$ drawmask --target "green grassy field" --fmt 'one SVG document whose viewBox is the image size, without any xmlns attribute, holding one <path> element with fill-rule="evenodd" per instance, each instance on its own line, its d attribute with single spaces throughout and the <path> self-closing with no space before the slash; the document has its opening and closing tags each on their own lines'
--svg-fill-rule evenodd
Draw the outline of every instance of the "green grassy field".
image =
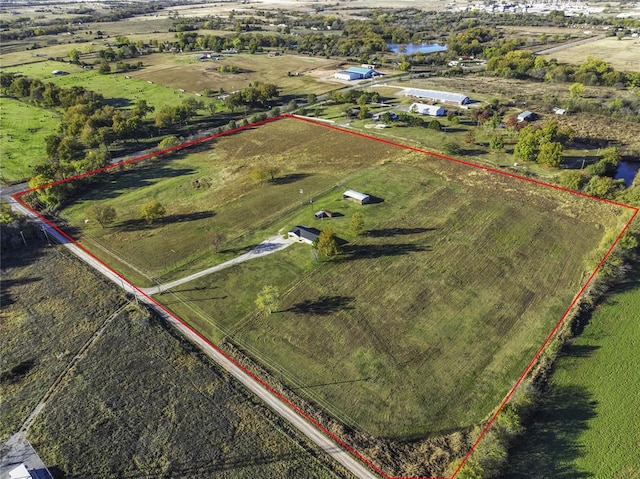
<svg viewBox="0 0 640 479">
<path fill-rule="evenodd" d="M 147 166 L 115 175 L 111 181 L 85 196 L 82 200 L 64 210 L 62 214 L 96 254 L 144 285 L 150 284 L 151 278 L 174 279 L 235 256 L 238 252 L 312 216 L 310 209 L 300 209 L 302 203 L 331 190 L 359 168 L 405 155 L 401 149 L 386 146 L 348 135 L 341 135 L 320 127 L 312 127 L 297 120 L 282 120 L 243 133 L 223 137 L 198 152 L 186 152 L 173 159 L 157 159 Z M 104 229 L 93 223 L 85 224 L 88 208 L 96 201 L 113 206 L 119 213 L 114 226 Z M 166 206 L 167 214 L 164 221 L 150 227 L 145 226 L 140 217 L 140 205 L 155 198 Z M 275 184 L 256 184 L 251 178 L 251 172 L 265 163 L 281 169 Z M 212 232 L 224 232 L 228 239 L 216 255 L 210 246 Z M 344 152 L 349 149 L 357 151 L 345 161 Z M 327 151 L 327 144 L 334 144 L 333 148 Z"/>
<path fill-rule="evenodd" d="M 59 118 L 56 113 L 18 101 L 12 98 L 0 97 L 0 154 L 2 158 L 0 168 L 0 179 L 4 181 L 15 181 L 31 176 L 31 168 L 44 163 L 47 157 L 44 138 L 54 132 L 59 122 Z"/>
<path fill-rule="evenodd" d="M 180 103 L 188 96 L 193 96 L 188 93 L 180 92 L 178 88 L 171 88 L 154 82 L 149 84 L 146 80 L 132 78 L 124 78 L 132 73 L 115 73 L 107 75 L 100 74 L 95 70 L 84 70 L 76 65 L 64 64 L 57 62 L 47 61 L 38 63 L 18 66 L 4 69 L 6 71 L 19 73 L 53 83 L 62 87 L 81 86 L 103 95 L 107 101 L 117 106 L 125 107 L 134 105 L 136 101 L 144 99 L 150 105 L 158 109 L 165 105 L 175 105 Z M 66 71 L 70 74 L 63 76 L 52 76 L 51 72 L 57 69 Z"/>
<path fill-rule="evenodd" d="M 565 355 L 560 358 L 549 393 L 540 410 L 532 419 L 532 424 L 523 437 L 513 448 L 505 478 L 514 479 L 555 477 L 561 479 L 580 478 L 640 479 L 640 456 L 637 451 L 640 440 L 640 422 L 637 412 L 640 408 L 640 377 L 637 373 L 640 367 L 640 360 L 637 353 L 640 336 L 637 320 L 640 316 L 640 275 L 636 274 L 635 279 L 624 286 L 625 290 L 614 294 L 597 309 L 583 333 L 568 347 Z"/>
<path fill-rule="evenodd" d="M 217 140 L 210 149 L 159 162 L 117 178 L 62 212 L 89 248 L 97 241 L 118 253 L 125 261 L 143 269 L 186 271 L 181 267 L 204 250 L 196 264 L 221 261 L 206 245 L 207 234 L 218 229 L 228 233 L 227 254 L 237 254 L 258 239 L 295 224 L 332 225 L 340 237 L 352 241 L 336 261 L 314 264 L 309 246 L 296 246 L 274 256 L 250 262 L 182 286 L 160 298 L 164 303 L 218 342 L 225 335 L 298 392 L 316 402 L 347 423 L 376 435 L 391 438 L 421 437 L 466 427 L 483 419 L 506 393 L 578 290 L 607 230 L 619 228 L 629 215 L 609 205 L 429 157 L 388 145 L 294 120 L 284 120 Z M 149 197 L 165 201 L 172 220 L 153 228 L 142 227 L 137 218 L 136 206 Z M 96 201 L 112 204 L 121 214 L 115 227 L 103 229 L 84 224 L 86 208 Z M 279 312 L 267 318 L 256 317 L 253 300 L 264 284 L 276 284 L 282 293 Z M 283 182 L 255 186 L 246 175 L 259 163 L 281 165 Z M 364 207 L 340 199 L 345 188 L 365 191 L 384 200 Z M 347 226 L 355 210 L 364 214 L 368 235 L 358 238 L 351 236 Z M 322 207 L 344 215 L 324 222 L 313 220 L 313 211 Z M 193 188 L 194 179 L 208 178 L 209 188 Z M 113 260 L 101 250 L 93 249 L 109 263 Z"/>
<path fill-rule="evenodd" d="M 275 478 L 323 478 L 350 477 L 302 439 L 271 411 L 254 400 L 195 349 L 148 314 L 130 306 L 112 321 L 55 390 L 29 430 L 28 437 L 43 459 L 59 477 L 89 478 L 155 477 Z M 88 270 L 62 248 L 37 245 L 30 237 L 28 250 L 3 252 L 1 333 L 0 438 L 5 439 L 20 426 L 50 386 L 82 346 L 111 314 L 127 301 L 115 287 Z"/>
</svg>

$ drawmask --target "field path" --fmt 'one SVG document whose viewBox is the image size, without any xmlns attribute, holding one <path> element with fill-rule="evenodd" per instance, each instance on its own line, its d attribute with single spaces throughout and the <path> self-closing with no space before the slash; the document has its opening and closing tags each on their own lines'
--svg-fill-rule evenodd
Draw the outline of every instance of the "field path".
<svg viewBox="0 0 640 479">
<path fill-rule="evenodd" d="M 565 44 L 543 50 L 536 52 L 536 55 L 544 55 L 553 53 L 559 51 L 574 47 L 579 45 L 595 41 L 606 38 L 606 35 L 598 35 L 587 38 L 570 42 Z"/>
<path fill-rule="evenodd" d="M 141 288 L 142 292 L 150 296 L 168 290 L 177 286 L 212 273 L 252 259 L 274 253 L 283 249 L 291 245 L 294 241 L 283 237 L 280 233 L 267 239 L 248 252 L 238 256 L 228 261 L 171 282 L 166 283 L 153 287 L 145 288 Z"/>
<path fill-rule="evenodd" d="M 346 468 L 358 479 L 378 479 L 381 477 L 376 474 L 364 463 L 365 459 L 359 455 L 360 459 L 346 450 L 333 438 L 271 389 L 227 356 L 220 350 L 166 310 L 141 289 L 129 283 L 84 249 L 44 221 L 35 213 L 11 197 L 10 204 L 12 208 L 33 219 L 51 238 L 60 243 L 81 260 L 132 295 L 162 317 L 218 364 L 222 368 L 279 415 L 331 457 Z M 247 259 L 261 255 L 269 254 L 270 247 L 258 248 L 247 254 Z M 282 237 L 282 246 L 277 246 L 281 249 L 292 243 Z M 260 244 L 267 244 L 268 240 Z"/>
</svg>

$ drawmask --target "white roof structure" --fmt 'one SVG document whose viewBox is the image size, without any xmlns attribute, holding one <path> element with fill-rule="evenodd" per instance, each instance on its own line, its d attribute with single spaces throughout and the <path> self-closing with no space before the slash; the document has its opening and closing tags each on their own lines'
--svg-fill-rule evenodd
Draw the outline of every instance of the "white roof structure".
<svg viewBox="0 0 640 479">
<path fill-rule="evenodd" d="M 462 94 L 447 92 L 419 89 L 405 89 L 405 96 L 419 98 L 427 98 L 434 101 L 454 103 L 461 105 L 468 103 L 470 100 L 468 96 Z"/>
<path fill-rule="evenodd" d="M 343 193 L 343 197 L 346 197 L 354 199 L 364 203 L 368 201 L 370 198 L 370 196 L 356 191 L 354 190 L 347 190 L 347 191 Z"/>
<path fill-rule="evenodd" d="M 432 105 L 421 103 L 414 103 L 410 106 L 409 111 L 411 112 L 420 113 L 418 114 L 433 116 L 445 116 L 445 110 L 443 107 L 436 105 Z"/>
<path fill-rule="evenodd" d="M 33 479 L 33 477 L 27 469 L 25 465 L 24 464 L 20 464 L 20 465 L 13 469 L 9 472 L 9 478 L 12 479 Z"/>
</svg>

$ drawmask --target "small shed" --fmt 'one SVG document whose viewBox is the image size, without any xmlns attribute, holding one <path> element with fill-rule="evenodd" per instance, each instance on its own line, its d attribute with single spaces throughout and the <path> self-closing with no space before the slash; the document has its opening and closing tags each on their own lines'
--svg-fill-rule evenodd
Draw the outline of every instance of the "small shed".
<svg viewBox="0 0 640 479">
<path fill-rule="evenodd" d="M 54 70 L 50 73 L 55 76 L 59 76 L 68 75 L 69 73 L 65 71 L 61 70 Z"/>
<path fill-rule="evenodd" d="M 524 111 L 518 115 L 517 120 L 519 122 L 532 121 L 536 119 L 538 115 L 530 111 L 526 110 Z"/>
<path fill-rule="evenodd" d="M 302 225 L 298 225 L 291 229 L 288 233 L 288 237 L 295 240 L 295 241 L 302 242 L 309 244 L 313 244 L 314 240 L 318 238 L 321 232 L 317 228 L 312 228 Z"/>
<path fill-rule="evenodd" d="M 363 205 L 369 203 L 371 199 L 369 195 L 358 192 L 354 190 L 348 190 L 343 193 L 343 199 L 345 199 L 353 201 Z"/>
<path fill-rule="evenodd" d="M 444 108 L 440 106 L 436 105 L 432 105 L 423 103 L 413 103 L 410 107 L 409 111 L 424 115 L 437 117 L 440 116 L 445 116 L 446 112 Z"/>
<path fill-rule="evenodd" d="M 315 213 L 314 214 L 314 215 L 316 219 L 330 218 L 334 215 L 333 214 L 331 211 L 325 210 L 321 210 Z"/>
</svg>

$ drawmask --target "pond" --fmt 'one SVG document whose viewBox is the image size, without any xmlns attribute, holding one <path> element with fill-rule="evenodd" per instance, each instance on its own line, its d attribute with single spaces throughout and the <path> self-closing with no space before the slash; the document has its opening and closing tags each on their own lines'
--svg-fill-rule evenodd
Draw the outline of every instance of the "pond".
<svg viewBox="0 0 640 479">
<path fill-rule="evenodd" d="M 628 188 L 632 183 L 637 174 L 640 169 L 640 162 L 633 162 L 621 161 L 616 172 L 614 179 L 623 179 Z"/>
<path fill-rule="evenodd" d="M 412 43 L 406 44 L 388 43 L 387 46 L 392 52 L 397 53 L 411 54 L 418 53 L 429 53 L 442 52 L 447 50 L 447 47 L 436 43 L 434 44 L 416 44 Z"/>
</svg>

